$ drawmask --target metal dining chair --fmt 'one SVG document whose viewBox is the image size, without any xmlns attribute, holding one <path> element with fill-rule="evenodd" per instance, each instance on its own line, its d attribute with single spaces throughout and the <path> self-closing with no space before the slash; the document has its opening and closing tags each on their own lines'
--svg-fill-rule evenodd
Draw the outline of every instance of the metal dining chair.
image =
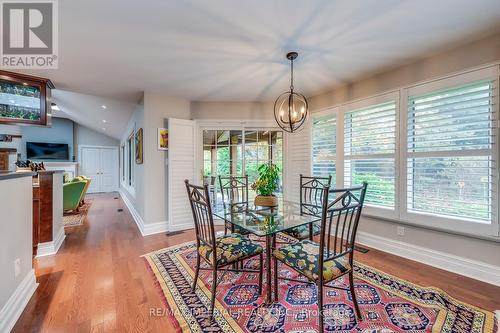
<svg viewBox="0 0 500 333">
<path fill-rule="evenodd" d="M 302 215 L 306 215 L 319 216 L 321 213 L 324 191 L 323 190 L 325 186 L 330 187 L 332 176 L 324 177 L 304 176 L 300 173 L 300 211 Z M 320 235 L 320 222 L 312 223 L 284 231 L 284 233 L 296 239 L 300 240 L 307 239 L 312 240 L 313 236 Z"/>
<path fill-rule="evenodd" d="M 223 204 L 226 205 L 231 204 L 231 210 L 236 210 L 240 209 L 244 210 L 248 208 L 248 176 L 222 176 L 218 175 L 219 183 L 219 187 L 221 192 Z M 234 227 L 230 223 L 226 222 L 224 231 L 226 235 L 228 230 L 233 230 L 238 233 L 245 235 L 249 234 L 249 232 L 241 228 Z"/>
<path fill-rule="evenodd" d="M 318 289 L 319 322 L 320 332 L 323 332 L 324 324 L 323 301 L 323 291 L 324 287 L 340 289 L 349 291 L 354 305 L 357 319 L 362 320 L 355 292 L 353 278 L 353 262 L 354 248 L 358 226 L 368 184 L 364 182 L 362 186 L 344 189 L 330 190 L 326 185 L 323 190 L 323 195 L 320 240 L 319 244 L 308 240 L 303 240 L 277 249 L 273 252 L 275 272 L 274 279 L 275 301 L 278 301 L 278 279 L 292 280 L 298 282 L 315 284 Z M 278 261 L 287 265 L 306 278 L 308 281 L 279 277 Z M 349 288 L 345 288 L 328 284 L 348 274 Z M 329 195 L 333 197 L 333 201 L 328 200 Z"/>
<path fill-rule="evenodd" d="M 223 272 L 221 279 L 227 271 L 246 272 L 258 272 L 258 277 L 259 295 L 262 291 L 263 261 L 263 247 L 248 238 L 238 233 L 233 233 L 216 238 L 209 193 L 207 185 L 201 186 L 189 184 L 189 180 L 185 180 L 186 188 L 192 211 L 195 227 L 197 247 L 197 260 L 195 273 L 192 290 L 195 291 L 200 269 L 207 269 L 212 270 L 213 277 L 211 291 L 211 297 L 210 320 L 214 319 L 213 318 L 218 272 Z M 234 269 L 228 267 L 230 266 L 234 267 L 245 260 L 255 256 L 259 256 L 259 269 Z M 200 267 L 202 258 L 209 266 L 209 268 Z"/>
</svg>

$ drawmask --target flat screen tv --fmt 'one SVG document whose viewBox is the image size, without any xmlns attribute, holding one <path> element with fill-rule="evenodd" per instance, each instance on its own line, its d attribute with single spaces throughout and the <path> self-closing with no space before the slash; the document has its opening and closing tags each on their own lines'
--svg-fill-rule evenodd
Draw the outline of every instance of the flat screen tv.
<svg viewBox="0 0 500 333">
<path fill-rule="evenodd" d="M 36 160 L 69 160 L 69 151 L 68 144 L 48 143 L 31 142 L 27 142 L 27 159 Z"/>
</svg>

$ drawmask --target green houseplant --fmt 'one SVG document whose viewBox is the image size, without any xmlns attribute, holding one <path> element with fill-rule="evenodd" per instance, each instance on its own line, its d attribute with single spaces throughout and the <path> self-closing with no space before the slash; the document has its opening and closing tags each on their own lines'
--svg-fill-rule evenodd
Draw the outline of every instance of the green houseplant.
<svg viewBox="0 0 500 333">
<path fill-rule="evenodd" d="M 278 188 L 279 184 L 279 167 L 274 164 L 266 164 L 259 165 L 258 171 L 259 177 L 252 185 L 252 189 L 256 191 L 257 195 L 255 199 L 255 205 L 260 206 L 273 207 L 278 205 L 278 200 L 274 193 Z"/>
</svg>

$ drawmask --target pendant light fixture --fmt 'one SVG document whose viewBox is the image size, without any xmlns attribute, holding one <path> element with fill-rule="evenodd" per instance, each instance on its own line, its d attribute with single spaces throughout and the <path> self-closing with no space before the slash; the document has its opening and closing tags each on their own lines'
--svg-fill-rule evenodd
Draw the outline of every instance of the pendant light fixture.
<svg viewBox="0 0 500 333">
<path fill-rule="evenodd" d="M 308 114 L 308 103 L 306 98 L 301 94 L 295 92 L 293 84 L 293 62 L 298 56 L 298 52 L 290 52 L 285 56 L 290 62 L 291 73 L 290 80 L 290 90 L 280 95 L 276 100 L 274 104 L 274 116 L 277 123 L 283 130 L 292 133 L 300 129 L 303 124 L 304 124 Z"/>
</svg>

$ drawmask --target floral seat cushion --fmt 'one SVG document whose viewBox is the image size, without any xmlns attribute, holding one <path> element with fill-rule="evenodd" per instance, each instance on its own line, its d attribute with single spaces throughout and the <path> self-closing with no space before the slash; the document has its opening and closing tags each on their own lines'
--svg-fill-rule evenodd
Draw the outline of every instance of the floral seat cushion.
<svg viewBox="0 0 500 333">
<path fill-rule="evenodd" d="M 282 232 L 290 236 L 300 240 L 309 238 L 309 225 L 306 224 L 295 228 L 284 231 Z M 319 235 L 321 231 L 321 226 L 320 222 L 316 222 L 314 223 L 313 224 L 313 236 Z"/>
<path fill-rule="evenodd" d="M 308 240 L 302 240 L 302 241 L 276 249 L 273 254 L 276 258 L 304 275 L 311 281 L 316 282 L 319 278 L 319 244 Z M 324 262 L 323 273 L 324 282 L 330 281 L 338 277 L 349 270 L 350 266 L 348 260 L 348 255 L 342 257 Z"/>
<path fill-rule="evenodd" d="M 223 265 L 238 261 L 243 258 L 264 252 L 262 246 L 254 242 L 247 237 L 237 233 L 234 233 L 216 238 L 216 249 L 217 265 Z M 200 245 L 198 251 L 200 255 L 213 265 L 213 251 L 210 245 Z"/>
</svg>

